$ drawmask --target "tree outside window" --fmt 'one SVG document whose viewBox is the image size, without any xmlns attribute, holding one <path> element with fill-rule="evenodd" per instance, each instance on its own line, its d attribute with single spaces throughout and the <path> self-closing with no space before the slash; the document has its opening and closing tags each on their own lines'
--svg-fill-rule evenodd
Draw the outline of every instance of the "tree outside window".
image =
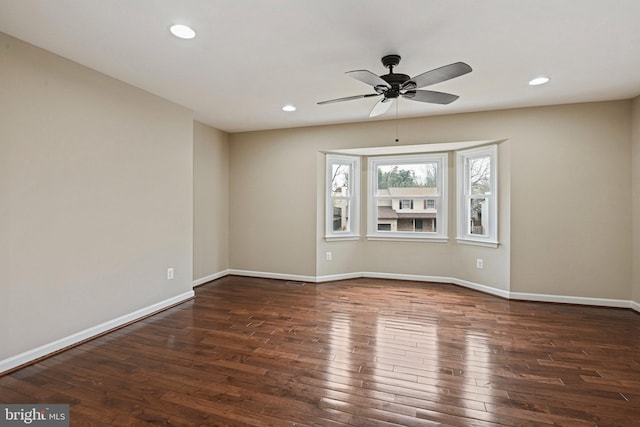
<svg viewBox="0 0 640 427">
<path fill-rule="evenodd" d="M 327 202 L 325 234 L 327 238 L 346 238 L 358 236 L 358 190 L 359 158 L 347 156 L 327 155 L 326 165 L 327 185 Z"/>
<path fill-rule="evenodd" d="M 496 178 L 497 154 L 497 148 L 495 145 L 457 152 L 458 201 L 458 240 L 464 243 L 483 243 L 493 246 L 497 245 L 497 182 Z"/>
</svg>

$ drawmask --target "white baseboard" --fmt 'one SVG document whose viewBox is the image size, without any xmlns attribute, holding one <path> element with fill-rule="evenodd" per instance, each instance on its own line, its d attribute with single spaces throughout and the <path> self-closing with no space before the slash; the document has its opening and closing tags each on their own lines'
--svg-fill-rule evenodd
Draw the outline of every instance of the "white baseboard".
<svg viewBox="0 0 640 427">
<path fill-rule="evenodd" d="M 286 274 L 243 270 L 231 269 L 227 271 L 229 275 L 237 275 L 242 276 L 263 278 L 283 280 L 296 281 L 314 283 L 316 282 L 316 276 L 309 276 Z"/>
<path fill-rule="evenodd" d="M 28 363 L 50 354 L 54 353 L 119 327 L 140 319 L 157 312 L 190 299 L 195 295 L 194 291 L 189 291 L 184 293 L 151 305 L 95 326 L 73 334 L 55 341 L 0 361 L 0 374 L 9 370 Z"/>
<path fill-rule="evenodd" d="M 640 313 L 640 303 L 627 300 L 585 297 L 558 295 L 512 292 L 490 286 L 451 277 L 415 275 L 373 272 L 357 272 L 320 276 L 305 276 L 244 270 L 228 270 L 229 274 L 244 276 L 296 281 L 311 283 L 317 283 L 358 278 L 376 278 L 427 282 L 448 283 L 464 287 L 506 299 L 541 302 L 565 303 L 570 304 L 599 306 L 619 308 L 631 308 Z"/>
<path fill-rule="evenodd" d="M 206 283 L 226 276 L 230 274 L 228 269 L 223 271 L 206 276 L 193 281 L 193 287 L 196 287 Z"/>
<path fill-rule="evenodd" d="M 601 306 L 619 308 L 631 308 L 631 301 L 626 300 L 599 298 L 568 296 L 559 295 L 539 294 L 511 292 L 509 297 L 510 299 L 519 300 L 541 302 L 568 303 L 567 304 Z"/>
<path fill-rule="evenodd" d="M 347 273 L 343 274 L 340 274 L 320 276 L 316 276 L 313 281 L 313 282 L 317 283 L 321 283 L 333 281 L 347 280 L 352 279 L 360 278 L 364 277 L 362 273 Z"/>
</svg>

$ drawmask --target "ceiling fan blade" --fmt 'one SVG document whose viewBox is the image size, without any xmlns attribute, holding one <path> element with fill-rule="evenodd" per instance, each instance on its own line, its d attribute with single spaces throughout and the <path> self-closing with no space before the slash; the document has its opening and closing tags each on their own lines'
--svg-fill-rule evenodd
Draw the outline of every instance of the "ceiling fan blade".
<svg viewBox="0 0 640 427">
<path fill-rule="evenodd" d="M 377 75 L 367 70 L 354 70 L 356 71 L 351 71 L 344 73 L 355 79 L 374 87 L 378 86 L 391 87 L 387 82 Z"/>
<path fill-rule="evenodd" d="M 320 105 L 339 102 L 365 98 L 377 96 L 379 96 L 382 94 L 374 93 L 373 94 L 369 94 L 352 96 L 335 99 L 324 101 L 319 102 L 316 104 Z"/>
<path fill-rule="evenodd" d="M 388 98 L 383 98 L 383 99 L 376 103 L 370 113 L 369 117 L 373 117 L 378 116 L 383 114 L 388 110 L 391 105 L 393 100 Z"/>
<path fill-rule="evenodd" d="M 447 93 L 425 90 L 417 90 L 413 91 L 408 91 L 401 95 L 405 98 L 415 101 L 446 105 L 451 103 L 459 98 L 459 96 Z"/>
<path fill-rule="evenodd" d="M 463 62 L 458 62 L 428 71 L 410 79 L 402 84 L 401 89 L 415 89 L 441 82 L 461 76 L 472 71 L 472 68 L 467 64 Z"/>
</svg>

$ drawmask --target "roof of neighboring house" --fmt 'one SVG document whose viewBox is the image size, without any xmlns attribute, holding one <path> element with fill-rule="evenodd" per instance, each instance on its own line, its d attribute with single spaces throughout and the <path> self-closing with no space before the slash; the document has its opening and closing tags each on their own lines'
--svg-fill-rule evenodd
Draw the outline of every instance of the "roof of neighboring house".
<svg viewBox="0 0 640 427">
<path fill-rule="evenodd" d="M 393 187 L 388 189 L 378 189 L 377 196 L 405 197 L 418 197 L 433 196 L 437 195 L 437 188 L 433 187 L 405 187 L 399 188 L 397 187 Z"/>
<path fill-rule="evenodd" d="M 379 206 L 377 207 L 378 213 L 378 219 L 396 219 L 398 218 L 398 214 L 389 206 Z"/>
</svg>

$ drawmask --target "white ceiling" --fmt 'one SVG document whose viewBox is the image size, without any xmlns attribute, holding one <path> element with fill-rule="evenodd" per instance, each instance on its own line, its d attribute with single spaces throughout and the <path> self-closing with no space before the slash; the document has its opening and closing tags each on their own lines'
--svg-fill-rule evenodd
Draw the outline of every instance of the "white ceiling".
<svg viewBox="0 0 640 427">
<path fill-rule="evenodd" d="M 474 72 L 427 88 L 457 94 L 461 99 L 445 107 L 401 99 L 398 109 L 400 118 L 538 105 L 632 98 L 640 94 L 640 0 L 403 0 L 87 0 L 0 0 L 0 31 L 33 44 L 194 110 L 194 118 L 229 132 L 372 120 L 367 117 L 377 98 L 356 100 L 337 104 L 317 105 L 318 101 L 372 92 L 368 86 L 345 75 L 345 71 L 367 69 L 379 75 L 387 72 L 379 59 L 390 52 L 402 55 L 402 61 L 394 71 L 412 76 L 459 60 L 473 66 Z M 194 40 L 180 40 L 169 34 L 168 26 L 179 22 L 193 27 L 198 34 Z M 538 75 L 547 75 L 552 79 L 546 86 L 530 87 L 527 82 Z M 283 113 L 281 106 L 291 103 L 298 108 L 294 113 Z M 377 120 L 394 118 L 397 111 L 393 108 Z"/>
</svg>

